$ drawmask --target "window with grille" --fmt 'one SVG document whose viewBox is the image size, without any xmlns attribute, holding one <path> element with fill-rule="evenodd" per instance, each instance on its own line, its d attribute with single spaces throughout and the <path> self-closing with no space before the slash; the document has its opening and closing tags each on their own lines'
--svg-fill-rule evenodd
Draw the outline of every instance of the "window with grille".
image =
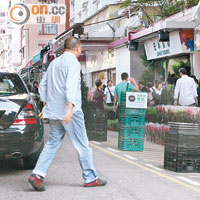
<svg viewBox="0 0 200 200">
<path fill-rule="evenodd" d="M 57 34 L 57 24 L 39 24 L 39 34 Z"/>
<path fill-rule="evenodd" d="M 57 24 L 39 24 L 39 34 L 57 34 Z M 58 2 L 58 0 L 39 0 L 39 3 L 42 4 L 57 4 Z"/>
</svg>

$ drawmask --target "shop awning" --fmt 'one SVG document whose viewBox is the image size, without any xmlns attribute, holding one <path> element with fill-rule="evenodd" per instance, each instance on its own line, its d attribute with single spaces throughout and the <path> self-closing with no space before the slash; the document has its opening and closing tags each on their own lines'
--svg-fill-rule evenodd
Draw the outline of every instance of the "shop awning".
<svg viewBox="0 0 200 200">
<path fill-rule="evenodd" d="M 200 1 L 197 6 L 196 5 L 195 9 L 193 13 L 192 20 L 200 20 Z"/>
<path fill-rule="evenodd" d="M 83 23 L 78 23 L 76 24 L 75 24 L 65 31 L 55 38 L 55 40 L 53 40 L 51 44 L 52 44 L 52 49 L 57 55 L 57 53 L 61 53 L 64 49 L 64 43 L 67 38 L 76 34 L 81 35 L 83 34 Z"/>
<path fill-rule="evenodd" d="M 33 59 L 32 59 L 26 64 L 25 68 L 28 68 L 32 66 L 33 64 Z"/>
<path fill-rule="evenodd" d="M 163 21 L 159 23 L 157 23 L 153 26 L 147 29 L 145 29 L 141 31 L 135 33 L 130 36 L 130 40 L 144 41 L 155 37 L 159 34 L 157 33 L 162 30 L 171 32 L 176 30 L 180 30 L 185 29 L 183 30 L 190 29 L 194 29 L 198 24 L 199 23 L 192 21 L 194 22 L 188 21 Z"/>
<path fill-rule="evenodd" d="M 110 42 L 112 42 L 113 41 L 111 37 L 110 39 L 102 41 L 103 40 L 91 40 L 93 39 L 85 40 L 81 40 L 82 48 L 83 52 L 86 51 L 95 51 L 108 49 Z"/>
<path fill-rule="evenodd" d="M 46 52 L 50 50 L 50 45 L 45 46 L 41 51 L 40 50 L 41 56 Z"/>
<path fill-rule="evenodd" d="M 43 59 L 42 64 L 46 66 L 50 64 L 49 63 L 55 59 L 55 55 L 53 51 L 49 51 L 43 54 Z"/>
</svg>

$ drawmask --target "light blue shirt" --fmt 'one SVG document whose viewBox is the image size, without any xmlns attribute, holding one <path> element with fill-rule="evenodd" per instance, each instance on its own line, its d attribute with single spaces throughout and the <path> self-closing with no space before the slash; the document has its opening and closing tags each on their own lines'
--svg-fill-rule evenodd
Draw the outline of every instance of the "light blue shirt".
<svg viewBox="0 0 200 200">
<path fill-rule="evenodd" d="M 81 87 L 81 79 L 80 72 L 81 68 L 78 60 L 72 53 L 68 52 L 64 52 L 61 56 L 53 60 L 50 65 L 47 71 L 42 79 L 39 87 L 39 91 L 41 100 L 46 102 L 46 106 L 44 107 L 43 112 L 44 117 L 53 120 L 63 120 L 65 116 L 67 109 L 67 103 L 71 102 L 74 106 L 74 112 L 78 111 L 82 111 L 81 106 L 82 106 Z"/>
</svg>

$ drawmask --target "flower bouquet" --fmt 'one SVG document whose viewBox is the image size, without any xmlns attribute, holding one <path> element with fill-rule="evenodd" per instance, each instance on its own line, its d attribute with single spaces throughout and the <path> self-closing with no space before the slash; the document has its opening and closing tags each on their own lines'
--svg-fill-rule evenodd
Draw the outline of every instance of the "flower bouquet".
<svg viewBox="0 0 200 200">
<path fill-rule="evenodd" d="M 146 123 L 145 126 L 145 133 L 147 140 L 155 143 L 164 145 L 165 143 L 165 138 L 167 133 L 169 133 L 169 126 L 163 124 L 153 123 Z"/>
<path fill-rule="evenodd" d="M 167 105 L 165 106 L 160 106 L 156 109 L 161 113 L 162 113 L 163 118 L 165 118 L 165 123 L 171 122 L 188 123 L 199 124 L 200 122 L 200 108 L 198 107 L 179 106 L 172 106 Z"/>
</svg>

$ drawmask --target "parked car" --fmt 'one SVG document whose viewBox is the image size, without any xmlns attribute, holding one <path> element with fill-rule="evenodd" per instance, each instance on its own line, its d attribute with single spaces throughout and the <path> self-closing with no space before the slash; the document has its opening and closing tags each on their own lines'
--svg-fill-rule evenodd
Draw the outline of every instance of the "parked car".
<svg viewBox="0 0 200 200">
<path fill-rule="evenodd" d="M 18 74 L 12 73 L 0 73 L 0 160 L 11 159 L 23 159 L 25 169 L 32 169 L 35 165 L 40 154 L 44 146 L 43 129 L 43 122 L 38 116 L 39 111 L 25 84 Z"/>
</svg>

